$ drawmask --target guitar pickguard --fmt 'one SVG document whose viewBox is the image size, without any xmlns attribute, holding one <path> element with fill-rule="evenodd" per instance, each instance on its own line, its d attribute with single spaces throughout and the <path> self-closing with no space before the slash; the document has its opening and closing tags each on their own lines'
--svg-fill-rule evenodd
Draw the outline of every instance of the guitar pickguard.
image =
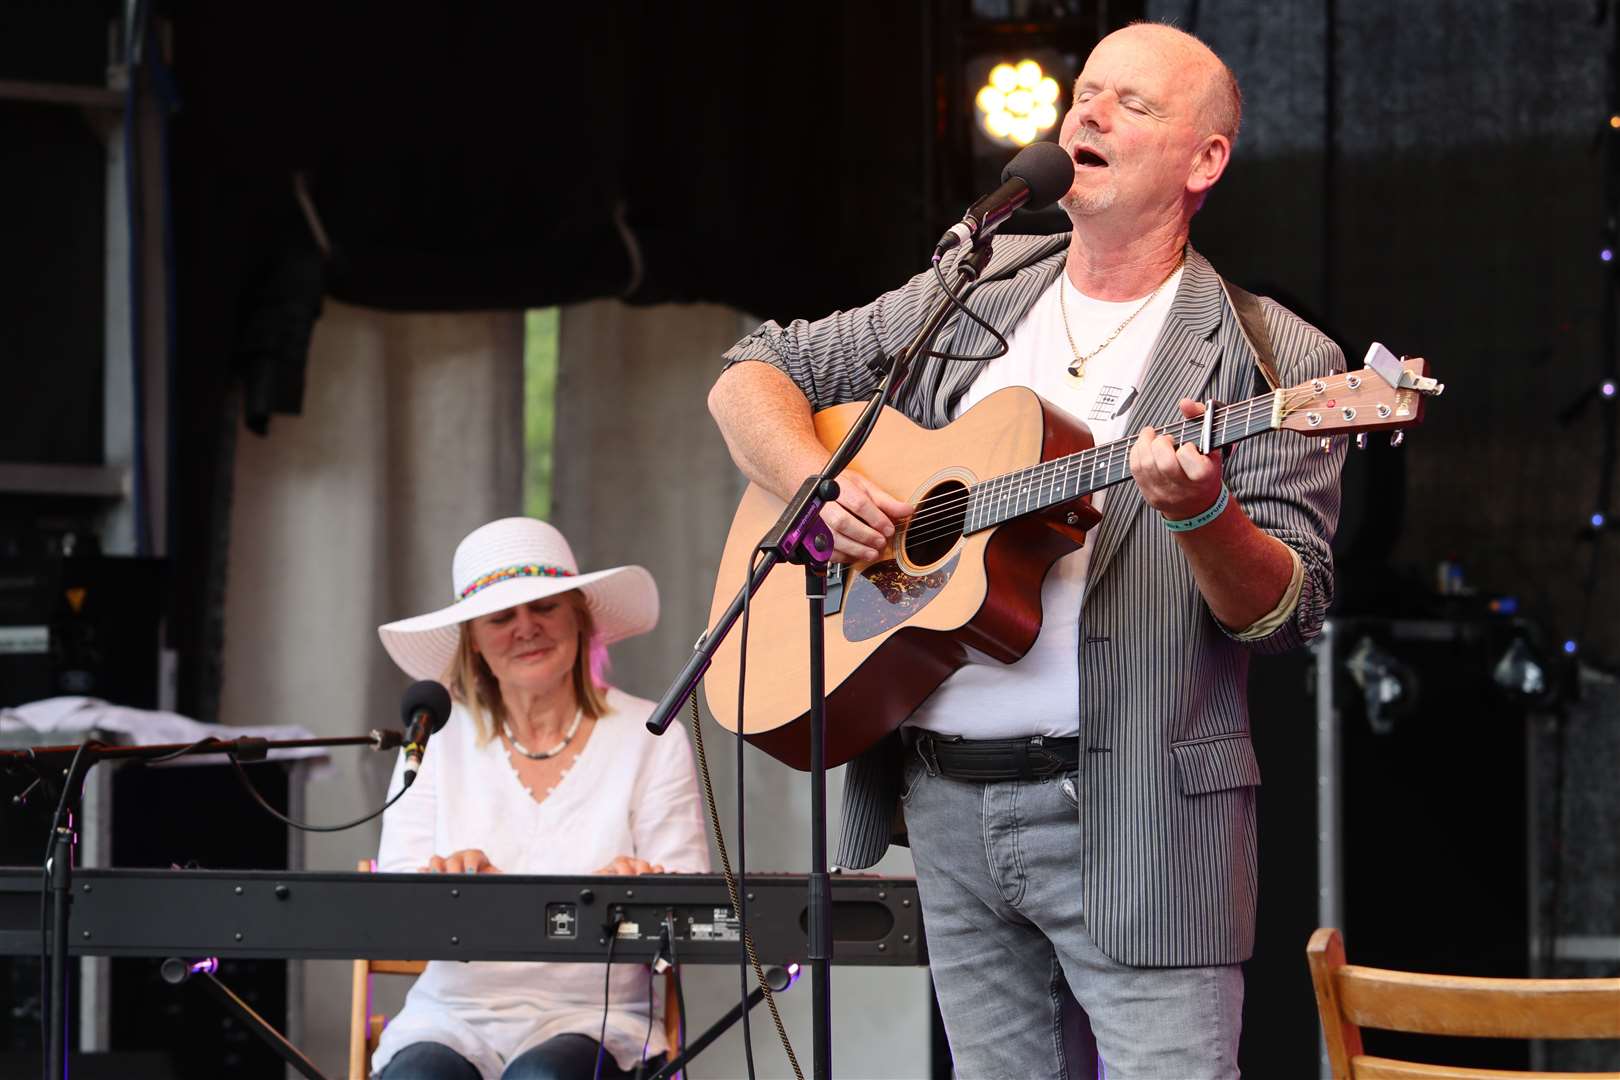
<svg viewBox="0 0 1620 1080">
<path fill-rule="evenodd" d="M 892 559 L 871 564 L 847 582 L 844 604 L 843 633 L 846 640 L 853 642 L 872 638 L 909 619 L 934 599 L 947 585 L 959 561 L 959 554 L 926 574 L 911 574 Z"/>
</svg>

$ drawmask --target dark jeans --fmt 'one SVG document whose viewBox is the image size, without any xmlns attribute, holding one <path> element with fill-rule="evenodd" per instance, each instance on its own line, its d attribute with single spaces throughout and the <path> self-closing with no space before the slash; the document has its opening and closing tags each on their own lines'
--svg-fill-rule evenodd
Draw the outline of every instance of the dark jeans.
<svg viewBox="0 0 1620 1080">
<path fill-rule="evenodd" d="M 565 1034 L 553 1038 L 521 1054 L 510 1062 L 502 1074 L 502 1080 L 591 1080 L 595 1072 L 598 1043 L 587 1035 Z M 449 1047 L 434 1042 L 420 1042 L 408 1045 L 394 1056 L 380 1075 L 380 1080 L 481 1080 L 479 1073 L 468 1061 Z M 621 1070 L 610 1055 L 604 1053 L 599 1074 L 602 1080 L 630 1080 L 636 1073 Z M 662 1065 L 663 1055 L 648 1060 L 642 1075 L 649 1076 Z"/>
</svg>

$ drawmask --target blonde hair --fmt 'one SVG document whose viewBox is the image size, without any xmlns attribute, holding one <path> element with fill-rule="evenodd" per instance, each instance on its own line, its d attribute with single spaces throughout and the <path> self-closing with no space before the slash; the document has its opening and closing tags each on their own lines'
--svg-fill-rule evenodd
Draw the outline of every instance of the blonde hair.
<svg viewBox="0 0 1620 1080">
<path fill-rule="evenodd" d="M 460 624 L 459 641 L 445 678 L 453 698 L 462 704 L 472 716 L 478 730 L 480 745 L 493 738 L 497 727 L 507 721 L 506 712 L 498 682 L 488 664 L 473 646 L 469 620 Z M 575 699 L 583 715 L 594 720 L 607 714 L 606 688 L 593 673 L 594 619 L 582 593 L 573 590 L 559 595 L 574 604 L 578 628 L 576 656 L 572 670 L 572 680 Z"/>
</svg>

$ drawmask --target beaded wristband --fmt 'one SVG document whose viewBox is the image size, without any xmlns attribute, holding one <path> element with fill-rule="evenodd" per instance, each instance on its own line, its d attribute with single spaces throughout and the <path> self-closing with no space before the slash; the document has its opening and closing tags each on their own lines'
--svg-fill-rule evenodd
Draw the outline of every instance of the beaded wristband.
<svg viewBox="0 0 1620 1080">
<path fill-rule="evenodd" d="M 1229 504 L 1229 492 L 1223 481 L 1218 499 L 1210 508 L 1193 517 L 1179 520 L 1163 519 L 1164 526 L 1174 532 L 1188 532 L 1206 525 L 1221 515 Z"/>
</svg>

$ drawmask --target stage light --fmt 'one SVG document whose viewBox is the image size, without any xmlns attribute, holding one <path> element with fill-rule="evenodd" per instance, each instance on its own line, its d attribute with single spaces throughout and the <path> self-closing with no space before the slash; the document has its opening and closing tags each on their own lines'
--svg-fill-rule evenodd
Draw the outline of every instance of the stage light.
<svg viewBox="0 0 1620 1080">
<path fill-rule="evenodd" d="M 1578 645 L 1572 638 L 1563 642 L 1563 651 L 1568 655 L 1574 655 L 1578 650 Z"/>
<path fill-rule="evenodd" d="M 1058 120 L 1057 102 L 1060 92 L 1059 82 L 1044 73 L 1039 61 L 1026 58 L 1016 63 L 1000 62 L 991 67 L 985 82 L 974 95 L 982 131 L 997 142 L 1005 145 L 1022 146 L 1034 141 L 1055 126 Z"/>
<path fill-rule="evenodd" d="M 1361 691 L 1368 725 L 1375 734 L 1386 735 L 1394 731 L 1397 720 L 1414 712 L 1420 697 L 1420 684 L 1416 672 L 1381 648 L 1371 637 L 1362 637 L 1346 659 L 1345 666 L 1355 684 Z"/>
<path fill-rule="evenodd" d="M 1616 382 L 1611 379 L 1603 381 L 1600 385 L 1600 392 L 1603 397 L 1613 399 L 1616 395 Z"/>
<path fill-rule="evenodd" d="M 1609 126 L 1613 129 L 1620 129 L 1620 115 L 1611 115 L 1609 119 Z"/>
<path fill-rule="evenodd" d="M 1595 530 L 1600 530 L 1604 528 L 1606 524 L 1606 517 L 1604 513 L 1600 512 L 1593 512 L 1589 519 L 1591 527 Z"/>
<path fill-rule="evenodd" d="M 1493 669 L 1492 677 L 1497 686 L 1509 693 L 1532 699 L 1542 697 L 1548 690 L 1547 672 L 1543 663 L 1523 636 L 1517 636 Z"/>
<path fill-rule="evenodd" d="M 1605 247 L 1600 250 L 1600 260 L 1606 263 L 1611 262 L 1613 258 L 1613 252 L 1611 248 Z"/>
</svg>

